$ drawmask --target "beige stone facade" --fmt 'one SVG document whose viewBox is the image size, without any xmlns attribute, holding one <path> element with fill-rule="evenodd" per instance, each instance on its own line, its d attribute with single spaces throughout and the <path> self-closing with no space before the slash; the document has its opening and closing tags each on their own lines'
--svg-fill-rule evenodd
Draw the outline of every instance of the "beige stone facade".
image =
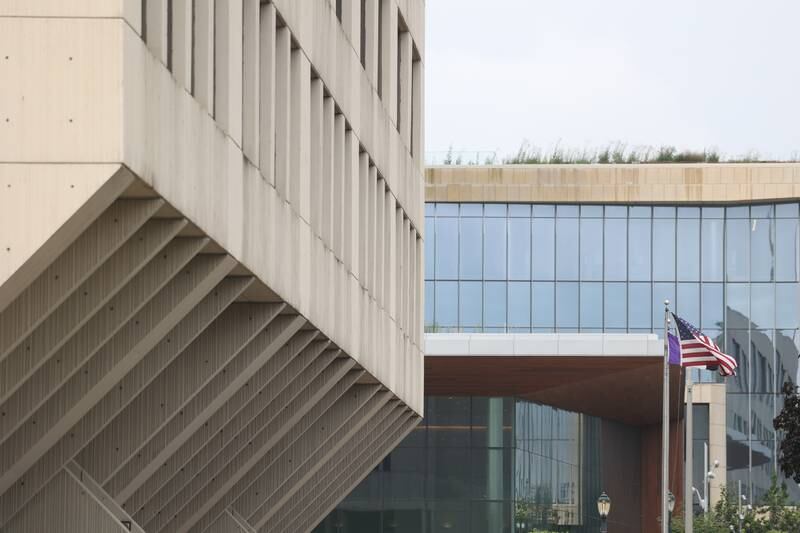
<svg viewBox="0 0 800 533">
<path fill-rule="evenodd" d="M 647 203 L 700 203 L 704 202 L 727 203 L 762 201 L 800 197 L 800 163 L 745 163 L 741 164 L 651 164 L 454 166 L 429 167 L 426 172 L 426 200 L 442 202 L 468 202 L 473 201 L 502 202 Z"/>
<path fill-rule="evenodd" d="M 424 3 L 420 0 L 74 0 L 0 0 L 0 303 L 0 532 L 41 531 L 57 522 L 61 531 L 308 531 L 417 424 L 422 414 L 423 116 Z"/>
</svg>

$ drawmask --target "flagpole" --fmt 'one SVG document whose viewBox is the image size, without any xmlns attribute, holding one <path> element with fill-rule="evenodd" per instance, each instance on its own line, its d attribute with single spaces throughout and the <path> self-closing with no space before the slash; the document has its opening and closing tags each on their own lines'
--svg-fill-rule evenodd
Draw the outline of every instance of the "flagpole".
<svg viewBox="0 0 800 533">
<path fill-rule="evenodd" d="M 664 331 L 663 391 L 663 396 L 662 405 L 663 409 L 662 426 L 662 476 L 661 499 L 661 515 L 662 533 L 669 533 L 669 515 L 667 495 L 669 484 L 669 472 L 668 468 L 669 464 L 669 348 L 668 331 L 670 319 L 669 314 L 669 300 L 665 300 Z"/>
<path fill-rule="evenodd" d="M 686 403 L 685 426 L 685 476 L 684 499 L 684 533 L 693 533 L 693 434 L 693 392 L 692 367 L 686 367 Z M 708 505 L 709 496 L 706 490 L 706 505 Z"/>
</svg>

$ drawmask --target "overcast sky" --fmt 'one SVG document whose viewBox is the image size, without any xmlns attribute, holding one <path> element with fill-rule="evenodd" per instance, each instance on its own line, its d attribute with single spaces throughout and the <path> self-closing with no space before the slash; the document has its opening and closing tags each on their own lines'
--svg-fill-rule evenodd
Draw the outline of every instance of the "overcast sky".
<svg viewBox="0 0 800 533">
<path fill-rule="evenodd" d="M 798 157 L 800 146 L 800 0 L 427 0 L 426 71 L 426 151 L 495 150 L 501 155 L 515 151 L 523 140 L 548 150 L 558 142 L 565 147 L 592 148 L 619 141 L 632 145 L 669 145 L 692 149 L 716 148 L 726 156 L 736 156 L 755 149 L 764 158 Z"/>
</svg>

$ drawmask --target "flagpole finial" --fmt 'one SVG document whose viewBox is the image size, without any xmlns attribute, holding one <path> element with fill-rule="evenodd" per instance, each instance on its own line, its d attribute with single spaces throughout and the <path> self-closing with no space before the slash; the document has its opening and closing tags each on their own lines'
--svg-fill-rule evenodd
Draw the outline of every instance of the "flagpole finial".
<svg viewBox="0 0 800 533">
<path fill-rule="evenodd" d="M 671 302 L 667 299 L 665 299 L 664 302 L 665 307 L 668 307 L 670 303 Z"/>
</svg>

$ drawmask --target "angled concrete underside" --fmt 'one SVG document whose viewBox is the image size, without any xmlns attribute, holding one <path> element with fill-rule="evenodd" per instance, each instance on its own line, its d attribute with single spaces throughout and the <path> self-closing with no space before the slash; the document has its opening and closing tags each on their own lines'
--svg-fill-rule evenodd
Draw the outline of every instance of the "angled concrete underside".
<svg viewBox="0 0 800 533">
<path fill-rule="evenodd" d="M 100 212 L 95 219 L 76 223 L 75 237 L 47 257 L 38 256 L 39 273 L 27 284 L 7 280 L 3 287 L 14 296 L 3 301 L 0 326 L 0 532 L 45 531 L 56 509 L 66 531 L 126 531 L 123 521 L 136 531 L 299 531 L 309 529 L 418 422 L 418 415 L 188 220 L 122 168 L 104 186 L 126 189 L 113 200 L 101 191 L 90 195 L 81 209 Z M 20 222 L 32 226 L 33 218 L 23 217 Z"/>
<path fill-rule="evenodd" d="M 362 26 L 359 0 L 345 0 L 340 20 L 330 0 L 220 1 L 158 0 L 0 0 L 0 285 L 0 532 L 61 531 L 201 532 L 309 531 L 419 422 L 422 412 L 422 205 L 421 120 L 422 1 L 415 0 L 369 1 Z M 361 28 L 367 29 L 364 60 L 358 46 Z"/>
</svg>

